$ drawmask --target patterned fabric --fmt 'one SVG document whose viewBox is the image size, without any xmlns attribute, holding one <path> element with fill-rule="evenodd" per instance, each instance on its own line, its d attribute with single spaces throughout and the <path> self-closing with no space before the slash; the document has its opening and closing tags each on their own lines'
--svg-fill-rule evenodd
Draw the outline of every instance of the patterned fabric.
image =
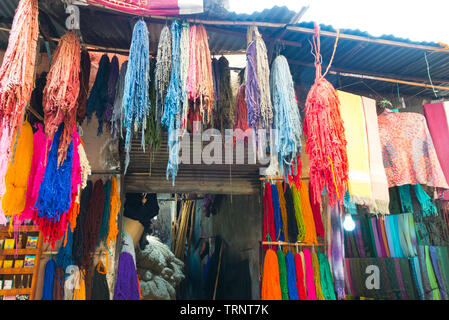
<svg viewBox="0 0 449 320">
<path fill-rule="evenodd" d="M 379 130 L 383 156 L 383 161 L 388 181 L 389 187 L 399 186 L 407 184 L 422 184 L 432 186 L 438 188 L 449 189 L 449 187 L 438 160 L 434 146 L 424 116 L 420 114 L 407 112 L 401 113 L 396 112 L 386 109 L 378 118 Z"/>
</svg>

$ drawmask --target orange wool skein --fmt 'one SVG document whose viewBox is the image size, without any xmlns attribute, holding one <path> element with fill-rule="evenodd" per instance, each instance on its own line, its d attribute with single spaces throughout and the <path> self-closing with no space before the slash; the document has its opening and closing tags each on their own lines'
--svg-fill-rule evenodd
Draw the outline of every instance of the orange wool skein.
<svg viewBox="0 0 449 320">
<path fill-rule="evenodd" d="M 276 252 L 271 249 L 268 249 L 265 255 L 263 273 L 261 300 L 282 300 L 279 272 L 279 266 Z"/>
<path fill-rule="evenodd" d="M 314 219 L 313 214 L 310 203 L 308 191 L 307 186 L 302 180 L 297 191 L 299 191 L 301 200 L 301 209 L 304 221 L 306 233 L 303 241 L 306 243 L 317 244 L 317 237 Z"/>
<path fill-rule="evenodd" d="M 116 178 L 112 176 L 111 181 L 111 191 L 110 206 L 109 225 L 109 229 L 107 237 L 106 246 L 111 246 L 115 240 L 118 234 L 117 223 L 117 215 L 120 211 L 121 206 L 120 195 L 118 191 L 118 186 Z"/>
<path fill-rule="evenodd" d="M 10 216 L 14 216 L 21 213 L 25 209 L 27 187 L 28 179 L 31 168 L 33 152 L 33 132 L 29 122 L 25 121 L 20 131 L 15 150 L 14 157 L 10 160 L 7 172 L 5 177 L 6 191 L 2 201 L 2 205 L 5 215 Z"/>
</svg>

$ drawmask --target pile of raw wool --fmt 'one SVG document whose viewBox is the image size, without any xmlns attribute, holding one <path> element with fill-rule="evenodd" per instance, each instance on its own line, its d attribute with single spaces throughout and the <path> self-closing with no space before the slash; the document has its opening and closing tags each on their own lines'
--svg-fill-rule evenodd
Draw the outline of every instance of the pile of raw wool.
<svg viewBox="0 0 449 320">
<path fill-rule="evenodd" d="M 171 251 L 168 246 L 160 242 L 158 238 L 150 236 L 144 250 L 136 249 L 137 271 L 140 280 L 141 294 L 142 299 L 149 300 L 174 300 L 176 297 L 176 288 L 185 277 L 183 273 L 184 264 L 181 260 L 177 259 Z"/>
</svg>

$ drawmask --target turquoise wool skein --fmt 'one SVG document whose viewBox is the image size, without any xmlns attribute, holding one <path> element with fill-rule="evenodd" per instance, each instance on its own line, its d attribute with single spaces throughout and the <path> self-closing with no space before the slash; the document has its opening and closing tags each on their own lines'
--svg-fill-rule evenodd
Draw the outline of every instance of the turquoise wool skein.
<svg viewBox="0 0 449 320">
<path fill-rule="evenodd" d="M 301 119 L 297 102 L 295 96 L 294 86 L 287 60 L 284 56 L 280 55 L 273 62 L 270 77 L 271 96 L 274 116 L 273 128 L 277 130 L 276 143 L 275 147 L 278 155 L 282 175 L 286 176 L 285 166 L 289 171 L 290 165 L 301 151 L 301 134 L 302 132 Z"/>
<path fill-rule="evenodd" d="M 135 126 L 137 132 L 140 128 L 142 132 L 141 139 L 141 145 L 145 153 L 145 144 L 144 140 L 146 125 L 146 119 L 150 110 L 149 89 L 149 36 L 146 24 L 143 20 L 139 20 L 134 27 L 125 81 L 122 105 L 122 113 L 124 114 L 123 125 L 126 132 L 125 139 L 125 151 L 126 153 L 124 174 L 126 174 L 130 159 L 129 154 L 131 147 L 132 133 Z"/>
</svg>

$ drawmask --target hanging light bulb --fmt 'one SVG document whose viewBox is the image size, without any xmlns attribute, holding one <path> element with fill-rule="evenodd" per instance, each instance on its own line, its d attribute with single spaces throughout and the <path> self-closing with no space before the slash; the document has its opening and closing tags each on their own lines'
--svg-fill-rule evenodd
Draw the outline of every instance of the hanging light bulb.
<svg viewBox="0 0 449 320">
<path fill-rule="evenodd" d="M 343 226 L 346 231 L 353 231 L 355 228 L 355 223 L 353 219 L 352 218 L 351 214 L 348 214 L 348 212 L 345 216 L 344 223 L 343 221 Z"/>
</svg>

